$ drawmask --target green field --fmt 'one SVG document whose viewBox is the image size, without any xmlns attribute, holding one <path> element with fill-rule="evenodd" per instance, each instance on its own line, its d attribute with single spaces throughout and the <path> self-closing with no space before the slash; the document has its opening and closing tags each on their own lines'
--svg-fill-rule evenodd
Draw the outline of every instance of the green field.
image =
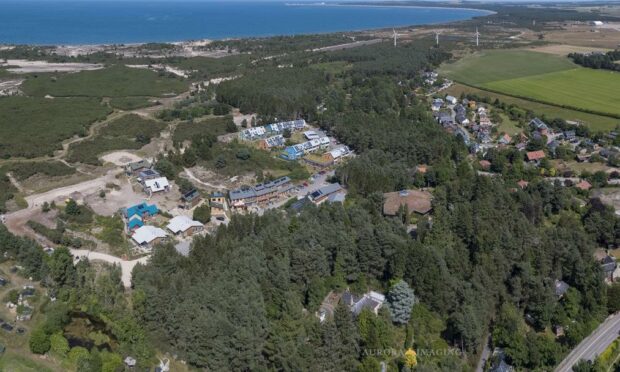
<svg viewBox="0 0 620 372">
<path fill-rule="evenodd" d="M 441 72 L 455 81 L 483 89 L 529 100 L 602 115 L 620 116 L 620 74 L 612 72 L 582 68 L 574 64 L 564 57 L 530 51 L 512 50 L 500 50 L 479 53 L 468 56 L 454 63 L 443 65 Z"/>
<path fill-rule="evenodd" d="M 192 139 L 197 136 L 202 136 L 211 135 L 216 137 L 227 133 L 227 127 L 230 122 L 232 122 L 232 116 L 225 116 L 221 117 L 213 117 L 198 121 L 190 122 L 183 122 L 179 123 L 174 131 L 173 138 L 173 142 L 181 142 Z"/>
<path fill-rule="evenodd" d="M 103 69 L 67 74 L 41 74 L 29 76 L 27 80 L 22 84 L 22 90 L 27 94 L 33 96 L 41 96 L 49 95 L 57 97 L 70 97 L 77 96 L 100 97 L 162 96 L 172 94 L 176 95 L 188 89 L 188 83 L 181 79 L 159 74 L 159 73 L 145 69 L 134 68 L 118 65 Z"/>
<path fill-rule="evenodd" d="M 85 135 L 89 126 L 95 121 L 104 119 L 111 112 L 110 108 L 101 104 L 99 99 L 93 98 L 61 98 L 51 99 L 15 96 L 0 99 L 0 158 L 17 157 L 36 157 L 50 154 L 61 147 L 61 142 L 75 135 Z"/>
<path fill-rule="evenodd" d="M 573 64 L 569 59 L 559 56 L 536 52 L 517 50 L 496 50 L 494 51 L 485 51 L 467 56 L 451 64 L 444 64 L 441 68 L 441 73 L 456 81 L 475 86 L 480 86 L 487 83 L 503 80 L 518 78 L 566 70 L 574 69 L 577 65 Z"/>
</svg>

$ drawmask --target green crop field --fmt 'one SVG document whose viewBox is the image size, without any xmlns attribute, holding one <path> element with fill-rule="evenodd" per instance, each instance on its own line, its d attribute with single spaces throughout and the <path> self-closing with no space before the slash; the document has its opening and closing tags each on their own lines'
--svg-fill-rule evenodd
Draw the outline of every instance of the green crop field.
<svg viewBox="0 0 620 372">
<path fill-rule="evenodd" d="M 112 110 L 108 107 L 101 104 L 98 98 L 61 98 L 51 99 L 15 96 L 0 99 L 0 157 L 4 158 L 13 157 L 36 157 L 50 154 L 61 147 L 61 142 L 75 135 L 85 135 L 89 126 L 95 121 L 104 119 Z"/>
<path fill-rule="evenodd" d="M 611 116 L 620 116 L 620 73 L 582 68 L 572 63 L 567 58 L 538 52 L 515 50 L 499 50 L 479 53 L 466 57 L 454 63 L 444 65 L 440 71 L 446 76 L 459 82 L 482 89 L 525 99 L 586 112 Z"/>
<path fill-rule="evenodd" d="M 117 65 L 105 69 L 67 74 L 45 74 L 31 75 L 22 85 L 22 90 L 27 94 L 33 96 L 42 96 L 49 95 L 57 97 L 82 96 L 97 97 L 116 97 L 149 96 L 159 97 L 168 94 L 178 94 L 188 89 L 188 83 L 180 79 L 148 70 Z"/>
<path fill-rule="evenodd" d="M 492 82 L 482 85 L 486 88 L 497 91 L 563 106 L 572 107 L 586 111 L 592 111 L 605 114 L 620 115 L 620 74 L 615 72 L 581 68 L 520 78 Z"/>
<path fill-rule="evenodd" d="M 495 81 L 525 77 L 572 69 L 578 67 L 567 58 L 559 56 L 537 52 L 518 50 L 498 50 L 494 51 L 486 51 L 470 55 L 450 64 L 444 64 L 439 71 L 452 79 L 469 85 L 478 86 Z"/>
</svg>

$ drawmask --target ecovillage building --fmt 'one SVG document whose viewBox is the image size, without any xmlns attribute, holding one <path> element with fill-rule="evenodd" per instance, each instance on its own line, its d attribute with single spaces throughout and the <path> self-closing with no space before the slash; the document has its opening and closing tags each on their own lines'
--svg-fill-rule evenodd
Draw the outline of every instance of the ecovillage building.
<svg viewBox="0 0 620 372">
<path fill-rule="evenodd" d="M 306 125 L 305 120 L 301 119 L 298 120 L 274 123 L 256 127 L 248 128 L 239 132 L 239 136 L 240 140 L 248 141 L 252 141 L 262 139 L 273 136 L 280 135 L 286 130 L 295 131 L 300 131 L 304 129 Z"/>
<path fill-rule="evenodd" d="M 230 204 L 232 208 L 239 209 L 243 209 L 258 204 L 267 202 L 293 189 L 294 187 L 290 178 L 285 176 L 272 181 L 259 184 L 251 187 L 238 189 L 230 191 L 229 194 Z"/>
<path fill-rule="evenodd" d="M 281 157 L 286 160 L 293 161 L 297 160 L 304 156 L 305 154 L 314 152 L 320 149 L 326 149 L 329 147 L 330 141 L 328 137 L 320 137 L 322 138 L 315 139 L 308 141 L 295 145 L 286 147 L 282 153 Z"/>
</svg>

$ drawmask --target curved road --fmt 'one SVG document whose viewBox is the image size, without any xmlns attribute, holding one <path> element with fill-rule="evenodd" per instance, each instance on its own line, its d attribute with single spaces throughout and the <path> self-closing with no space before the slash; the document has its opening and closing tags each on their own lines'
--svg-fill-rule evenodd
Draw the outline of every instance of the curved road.
<svg viewBox="0 0 620 372">
<path fill-rule="evenodd" d="M 592 361 L 606 349 L 613 341 L 619 337 L 620 327 L 620 312 L 607 318 L 591 335 L 586 338 L 574 349 L 570 353 L 554 371 L 557 372 L 572 372 L 572 366 L 582 359 Z"/>
<path fill-rule="evenodd" d="M 92 251 L 75 249 L 71 249 L 71 253 L 75 256 L 77 256 L 80 258 L 74 260 L 77 261 L 82 257 L 86 257 L 91 261 L 103 261 L 112 264 L 116 264 L 120 265 L 122 272 L 122 281 L 125 287 L 131 287 L 131 277 L 132 271 L 136 264 L 139 263 L 146 264 L 150 256 L 146 256 L 135 260 L 127 261 L 112 255 Z"/>
</svg>

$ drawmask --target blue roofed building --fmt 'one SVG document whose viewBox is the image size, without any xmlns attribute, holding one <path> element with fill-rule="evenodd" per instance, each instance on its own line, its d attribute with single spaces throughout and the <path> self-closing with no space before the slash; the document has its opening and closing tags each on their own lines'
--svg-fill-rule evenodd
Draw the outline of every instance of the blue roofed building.
<svg viewBox="0 0 620 372">
<path fill-rule="evenodd" d="M 123 210 L 123 215 L 129 222 L 134 216 L 138 216 L 142 219 L 150 217 L 156 215 L 159 211 L 156 205 L 149 205 L 143 202 L 139 204 L 129 207 Z"/>
<path fill-rule="evenodd" d="M 143 226 L 144 226 L 143 218 L 138 215 L 133 215 L 127 222 L 127 228 L 129 231 L 133 231 Z"/>
<path fill-rule="evenodd" d="M 286 160 L 293 161 L 300 159 L 304 154 L 304 151 L 297 146 L 287 146 L 283 151 L 281 155 L 282 158 Z"/>
</svg>

